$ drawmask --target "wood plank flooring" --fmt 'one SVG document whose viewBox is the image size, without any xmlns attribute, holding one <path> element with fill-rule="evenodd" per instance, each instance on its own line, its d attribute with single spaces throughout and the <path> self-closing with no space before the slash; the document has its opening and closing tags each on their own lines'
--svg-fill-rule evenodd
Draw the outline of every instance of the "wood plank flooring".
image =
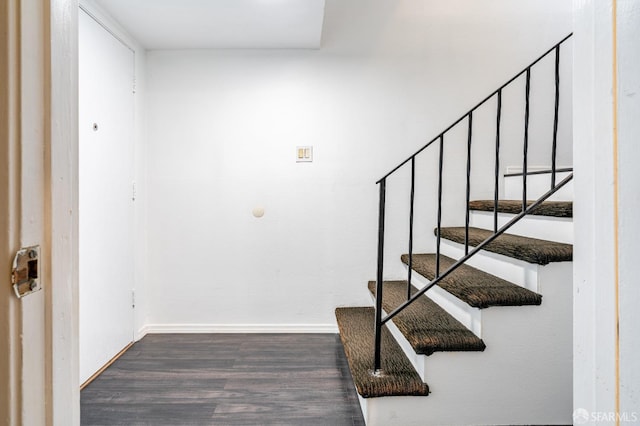
<svg viewBox="0 0 640 426">
<path fill-rule="evenodd" d="M 136 343 L 101 375 L 81 392 L 81 425 L 339 425 L 364 425 L 357 397 L 338 334 L 152 334 Z"/>
</svg>

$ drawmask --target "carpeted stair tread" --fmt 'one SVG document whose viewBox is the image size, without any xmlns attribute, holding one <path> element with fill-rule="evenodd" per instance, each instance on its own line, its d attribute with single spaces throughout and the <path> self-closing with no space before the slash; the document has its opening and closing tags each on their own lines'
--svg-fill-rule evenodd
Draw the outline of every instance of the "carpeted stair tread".
<svg viewBox="0 0 640 426">
<path fill-rule="evenodd" d="M 335 312 L 342 342 L 348 362 L 351 374 L 358 392 L 364 398 L 391 396 L 426 396 L 429 392 L 429 388 L 421 379 L 400 347 L 386 327 L 382 328 L 381 343 L 381 367 L 383 372 L 382 376 L 373 376 L 372 371 L 374 364 L 374 329 L 375 313 L 373 307 L 348 307 L 344 308 L 337 308 Z"/>
<path fill-rule="evenodd" d="M 566 218 L 572 218 L 572 201 L 545 201 L 529 213 L 533 215 Z M 522 200 L 498 200 L 498 212 L 502 213 L 517 214 L 522 213 Z M 494 200 L 476 200 L 469 203 L 470 210 L 494 212 Z M 536 201 L 527 201 L 528 207 Z"/>
<path fill-rule="evenodd" d="M 437 284 L 440 287 L 473 307 L 482 309 L 492 306 L 507 306 L 540 305 L 542 300 L 541 295 L 500 278 L 465 264 L 463 264 Z M 430 281 L 435 279 L 436 263 L 436 254 L 413 254 L 412 261 L 412 269 Z M 440 259 L 440 268 L 441 274 L 457 261 L 441 254 Z M 402 263 L 409 264 L 409 256 L 405 254 L 401 256 Z"/>
<path fill-rule="evenodd" d="M 505 233 L 484 247 L 484 250 L 492 252 L 535 264 L 544 265 L 553 262 L 572 261 L 572 245 L 568 244 L 515 235 Z M 460 244 L 465 244 L 465 227 L 446 227 L 441 229 L 441 237 Z M 469 227 L 469 245 L 475 247 L 491 236 L 493 232 L 488 230 Z M 437 236 L 437 227 L 434 232 Z"/>
<path fill-rule="evenodd" d="M 393 318 L 393 322 L 406 338 L 417 354 L 431 355 L 435 352 L 448 351 L 482 351 L 486 348 L 484 342 L 472 332 L 427 296 L 422 296 Z M 383 286 L 383 310 L 388 313 L 406 301 L 406 281 L 384 281 Z M 375 296 L 376 283 L 372 280 L 368 286 L 371 293 Z M 418 291 L 412 286 L 412 294 Z"/>
</svg>

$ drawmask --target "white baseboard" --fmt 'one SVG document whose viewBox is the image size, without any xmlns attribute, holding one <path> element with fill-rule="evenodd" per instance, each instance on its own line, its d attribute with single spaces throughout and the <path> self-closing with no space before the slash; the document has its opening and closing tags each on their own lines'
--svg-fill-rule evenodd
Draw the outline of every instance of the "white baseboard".
<svg viewBox="0 0 640 426">
<path fill-rule="evenodd" d="M 138 331 L 136 340 L 139 340 L 147 334 L 170 333 L 274 333 L 314 333 L 337 334 L 339 329 L 336 324 L 147 324 Z"/>
<path fill-rule="evenodd" d="M 144 337 L 149 333 L 149 330 L 147 325 L 143 325 L 135 334 L 134 337 L 134 342 L 136 342 L 140 340 Z"/>
</svg>

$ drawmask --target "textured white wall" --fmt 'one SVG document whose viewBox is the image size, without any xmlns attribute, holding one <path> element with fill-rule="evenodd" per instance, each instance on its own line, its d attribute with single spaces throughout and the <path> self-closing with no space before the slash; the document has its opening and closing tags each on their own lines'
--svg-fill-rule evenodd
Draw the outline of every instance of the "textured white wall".
<svg viewBox="0 0 640 426">
<path fill-rule="evenodd" d="M 638 198 L 640 178 L 637 165 L 639 154 L 637 141 L 640 134 L 637 93 L 640 88 L 639 26 L 640 6 L 637 1 L 581 1 L 574 1 L 575 50 L 574 111 L 575 142 L 574 151 L 576 175 L 575 187 L 574 316 L 574 405 L 577 424 L 614 424 L 617 414 L 621 422 L 637 423 L 640 419 L 639 391 L 640 375 L 637 353 L 640 344 L 637 331 L 638 317 L 637 304 L 640 298 L 637 283 L 638 269 Z M 617 64 L 617 87 L 613 76 Z M 616 213 L 619 219 L 619 227 L 614 226 Z M 614 202 L 616 191 L 619 197 L 617 207 Z M 618 254 L 616 258 L 616 233 L 618 237 Z M 617 169 L 614 154 L 617 148 Z M 615 334 L 619 326 L 619 339 Z"/>
<path fill-rule="evenodd" d="M 640 274 L 640 268 L 637 257 L 640 252 L 640 245 L 637 238 L 640 234 L 640 224 L 638 212 L 640 208 L 640 173 L 638 169 L 640 158 L 640 101 L 638 97 L 640 93 L 640 2 L 632 0 L 618 0 L 618 61 L 619 73 L 618 110 L 619 175 L 620 191 L 619 195 L 620 275 L 620 385 L 621 389 L 620 410 L 629 419 L 640 422 L 640 365 L 637 354 L 640 349 L 640 334 L 637 327 L 640 322 L 640 311 L 636 308 L 640 302 L 640 288 L 637 284 L 637 278 Z"/>
<path fill-rule="evenodd" d="M 149 323 L 157 325 L 220 324 L 310 324 L 320 327 L 334 323 L 333 310 L 338 305 L 369 303 L 365 283 L 375 277 L 377 206 L 377 179 L 515 73 L 571 31 L 571 1 L 512 2 L 440 1 L 328 1 L 321 50 L 285 50 L 148 51 L 148 249 Z M 387 263 L 397 265 L 397 257 L 406 249 L 407 169 L 388 183 L 388 229 L 396 229 L 395 236 L 388 235 Z M 434 216 L 435 187 L 427 182 L 434 177 L 435 151 L 418 160 L 417 248 L 431 248 Z M 463 189 L 465 126 L 453 132 L 445 153 L 449 174 L 454 177 L 445 189 Z M 505 124 L 504 145 L 515 139 L 504 151 L 503 167 L 509 164 L 511 152 L 521 153 L 521 125 Z M 451 210 L 464 201 L 464 192 L 456 192 L 456 200 L 447 200 L 443 224 L 460 223 L 464 209 Z M 295 164 L 295 146 L 314 145 L 314 163 Z M 494 143 L 492 131 L 483 135 L 479 123 L 478 142 L 474 142 L 474 154 L 480 155 Z M 492 176 L 493 159 L 473 163 L 474 176 Z M 478 112 L 473 121 L 493 123 L 494 102 Z M 531 139 L 549 140 L 550 121 L 545 130 L 533 123 Z M 548 164 L 548 152 L 532 150 L 531 164 Z M 561 163 L 571 164 L 571 142 L 561 145 Z M 521 80 L 505 98 L 505 102 L 524 90 Z M 265 208 L 265 216 L 257 219 L 250 214 L 257 205 Z M 570 116 L 570 89 L 561 113 Z M 571 141 L 571 126 L 561 130 L 562 138 Z M 487 195 L 486 184 L 477 186 L 475 196 Z M 549 115 L 541 100 L 531 107 Z M 387 268 L 386 276 L 396 276 L 396 271 Z M 551 61 L 540 65 L 551 71 Z"/>
</svg>

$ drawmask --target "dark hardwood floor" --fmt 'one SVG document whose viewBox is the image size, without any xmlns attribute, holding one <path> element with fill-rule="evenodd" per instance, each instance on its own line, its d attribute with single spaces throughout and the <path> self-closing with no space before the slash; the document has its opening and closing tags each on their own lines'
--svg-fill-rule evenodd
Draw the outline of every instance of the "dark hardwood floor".
<svg viewBox="0 0 640 426">
<path fill-rule="evenodd" d="M 135 344 L 81 392 L 81 425 L 353 425 L 364 425 L 356 393 L 338 334 L 157 334 L 147 336 Z"/>
</svg>

